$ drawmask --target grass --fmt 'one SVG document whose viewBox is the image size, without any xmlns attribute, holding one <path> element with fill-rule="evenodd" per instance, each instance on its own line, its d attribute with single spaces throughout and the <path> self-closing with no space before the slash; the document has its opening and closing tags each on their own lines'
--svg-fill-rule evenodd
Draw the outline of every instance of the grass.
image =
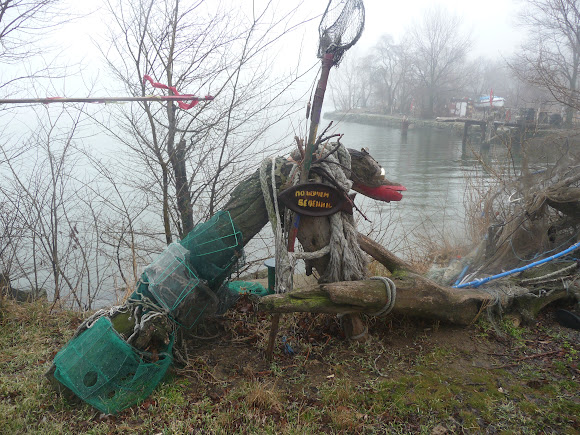
<svg viewBox="0 0 580 435">
<path fill-rule="evenodd" d="M 0 433 L 89 433 L 93 434 L 150 433 L 176 434 L 187 433 L 370 433 L 468 433 L 580 433 L 579 333 L 555 325 L 549 311 L 540 316 L 536 325 L 517 327 L 508 321 L 498 322 L 499 331 L 482 321 L 467 329 L 402 318 L 382 320 L 369 319 L 370 340 L 363 344 L 352 344 L 343 339 L 335 319 L 330 316 L 290 315 L 282 317 L 280 337 L 284 336 L 296 352 L 287 356 L 279 345 L 270 364 L 265 361 L 263 354 L 269 321 L 266 315 L 234 311 L 206 325 L 208 335 L 220 332 L 214 341 L 187 340 L 188 364 L 173 371 L 144 402 L 113 416 L 104 415 L 84 403 L 71 402 L 55 392 L 43 376 L 56 352 L 66 343 L 81 320 L 78 314 L 69 312 L 50 314 L 47 306 L 39 303 L 21 305 L 5 300 L 2 307 L 0 346 Z M 526 358 L 534 354 L 550 354 L 544 357 Z"/>
</svg>

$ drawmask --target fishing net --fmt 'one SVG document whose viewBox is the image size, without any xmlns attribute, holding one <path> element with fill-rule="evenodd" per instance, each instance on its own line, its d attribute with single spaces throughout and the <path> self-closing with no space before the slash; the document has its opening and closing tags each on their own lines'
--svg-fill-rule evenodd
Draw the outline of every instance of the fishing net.
<svg viewBox="0 0 580 435">
<path fill-rule="evenodd" d="M 215 313 L 221 303 L 213 289 L 219 289 L 222 282 L 243 259 L 243 241 L 241 232 L 236 229 L 228 212 L 219 212 L 206 222 L 199 224 L 179 243 L 172 243 L 144 270 L 143 283 L 130 299 L 142 303 L 146 297 L 163 310 L 177 323 L 189 330 L 204 317 Z"/>
<path fill-rule="evenodd" d="M 234 305 L 239 299 L 241 295 L 247 295 L 257 297 L 262 297 L 271 293 L 261 284 L 257 282 L 235 281 L 231 282 L 225 283 L 218 289 L 216 293 L 218 300 L 218 306 L 216 312 L 216 314 L 220 315 L 224 313 Z"/>
<path fill-rule="evenodd" d="M 484 201 L 482 217 L 487 227 L 486 239 L 485 260 L 482 271 L 493 273 L 538 260 L 564 250 L 577 241 L 580 231 L 580 159 L 567 155 L 551 167 L 537 171 L 524 169 L 521 176 L 510 182 L 504 182 L 491 192 Z"/>
<path fill-rule="evenodd" d="M 89 328 L 73 339 L 55 356 L 54 363 L 56 367 L 54 377 L 78 396 L 102 412 L 108 414 L 114 414 L 146 398 L 155 388 L 163 378 L 172 362 L 172 354 L 173 338 L 163 351 L 155 354 L 140 351 L 127 344 L 113 328 L 110 320 L 106 317 L 101 317 Z"/>
<path fill-rule="evenodd" d="M 328 4 L 319 26 L 319 40 L 318 57 L 321 58 L 327 53 L 333 53 L 333 64 L 338 65 L 345 51 L 355 44 L 361 36 L 364 27 L 365 17 L 365 10 L 362 0 L 347 0 L 335 1 L 331 0 Z"/>
<path fill-rule="evenodd" d="M 180 243 L 172 243 L 145 269 L 138 287 L 133 293 L 122 310 L 96 313 L 86 325 L 54 358 L 54 377 L 77 396 L 106 414 L 114 414 L 147 397 L 162 379 L 172 362 L 173 333 L 169 331 L 161 340 L 152 331 L 158 332 L 167 326 L 167 316 L 183 327 L 190 329 L 203 318 L 222 308 L 224 312 L 239 298 L 239 292 L 222 283 L 243 257 L 243 241 L 241 232 L 236 229 L 229 213 L 220 212 L 206 222 L 199 225 Z M 126 341 L 115 329 L 110 319 L 117 313 L 129 313 L 131 321 L 123 329 L 128 337 Z M 137 348 L 149 350 L 151 346 L 156 349 L 154 353 L 144 352 Z"/>
<path fill-rule="evenodd" d="M 148 266 L 144 270 L 149 286 L 149 291 L 153 294 L 155 298 L 167 311 L 171 312 L 177 308 L 183 301 L 198 285 L 200 281 L 193 270 L 188 265 L 188 261 L 189 251 L 181 245 L 177 243 L 172 243 Z"/>
<path fill-rule="evenodd" d="M 239 294 L 246 294 L 260 296 L 260 297 L 268 295 L 269 291 L 263 285 L 258 282 L 233 281 L 228 284 L 229 289 Z"/>
<path fill-rule="evenodd" d="M 154 303 L 162 309 L 178 324 L 189 329 L 195 325 L 203 316 L 212 314 L 217 306 L 217 297 L 197 276 L 195 272 L 190 266 L 190 252 L 178 243 L 171 243 L 144 271 L 144 286 L 140 286 L 132 300 L 143 303 L 145 297 L 152 298 Z"/>
</svg>

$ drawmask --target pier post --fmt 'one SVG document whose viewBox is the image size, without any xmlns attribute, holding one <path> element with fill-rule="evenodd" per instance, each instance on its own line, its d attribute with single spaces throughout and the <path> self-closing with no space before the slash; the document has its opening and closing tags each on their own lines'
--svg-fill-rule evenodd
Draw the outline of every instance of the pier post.
<svg viewBox="0 0 580 435">
<path fill-rule="evenodd" d="M 465 153 L 466 146 L 467 142 L 468 134 L 468 129 L 470 124 L 466 121 L 467 122 L 464 122 L 463 136 L 462 141 L 462 152 Z"/>
<path fill-rule="evenodd" d="M 408 130 L 410 122 L 406 116 L 404 116 L 401 122 L 401 135 L 406 138 Z"/>
</svg>

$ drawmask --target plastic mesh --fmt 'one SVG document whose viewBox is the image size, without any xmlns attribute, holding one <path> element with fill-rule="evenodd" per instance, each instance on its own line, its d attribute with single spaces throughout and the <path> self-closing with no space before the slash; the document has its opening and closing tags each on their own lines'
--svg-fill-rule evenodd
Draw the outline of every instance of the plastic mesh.
<svg viewBox="0 0 580 435">
<path fill-rule="evenodd" d="M 177 243 L 172 243 L 144 270 L 149 284 L 149 290 L 160 304 L 170 312 L 176 309 L 182 302 L 199 284 L 199 280 L 193 270 L 191 270 L 187 264 L 188 250 Z"/>
<path fill-rule="evenodd" d="M 229 213 L 221 211 L 216 214 L 207 222 L 199 224 L 179 243 L 190 252 L 189 263 L 199 276 L 207 281 L 212 286 L 225 278 L 243 255 L 243 242 L 242 233 L 236 229 Z"/>
<path fill-rule="evenodd" d="M 138 351 L 125 342 L 114 329 L 108 317 L 101 317 L 88 329 L 70 341 L 55 357 L 54 361 L 56 368 L 54 375 L 56 379 L 71 390 L 80 398 L 104 413 L 114 414 L 146 398 L 155 388 L 163 378 L 172 362 L 171 350 L 173 343 L 173 337 L 167 349 L 155 356 L 151 354 Z"/>
<path fill-rule="evenodd" d="M 183 301 L 175 310 L 171 312 L 170 317 L 180 325 L 188 329 L 190 329 L 202 319 L 207 316 L 214 314 L 218 306 L 218 298 L 212 290 L 201 282 L 195 289 L 195 290 L 187 295 Z"/>
<path fill-rule="evenodd" d="M 248 294 L 260 296 L 265 296 L 269 294 L 268 290 L 263 285 L 258 282 L 235 281 L 231 281 L 233 282 L 228 283 L 228 287 L 239 294 Z"/>
</svg>

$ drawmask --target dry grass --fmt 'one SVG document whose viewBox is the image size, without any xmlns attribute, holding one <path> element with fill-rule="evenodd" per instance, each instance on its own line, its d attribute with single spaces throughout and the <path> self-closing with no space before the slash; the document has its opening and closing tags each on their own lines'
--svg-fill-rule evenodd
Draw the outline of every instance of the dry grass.
<svg viewBox="0 0 580 435">
<path fill-rule="evenodd" d="M 244 400 L 247 405 L 254 408 L 264 411 L 282 412 L 283 408 L 280 393 L 272 386 L 265 383 L 255 381 L 248 384 L 248 385 L 245 389 Z"/>
<path fill-rule="evenodd" d="M 56 352 L 65 344 L 81 320 L 76 313 L 64 312 L 51 314 L 43 303 L 22 304 L 6 301 L 2 307 L 0 325 L 0 433 L 93 434 L 158 433 L 289 433 L 430 433 L 439 426 L 451 433 L 536 433 L 540 432 L 577 433 L 580 429 L 580 388 L 576 380 L 580 375 L 580 335 L 555 324 L 549 311 L 530 327 L 519 327 L 510 322 L 501 322 L 501 338 L 490 325 L 483 323 L 464 329 L 401 317 L 368 320 L 371 340 L 363 344 L 353 344 L 345 341 L 334 316 L 301 314 L 283 316 L 273 362 L 269 363 L 262 357 L 270 318 L 241 305 L 220 318 L 207 322 L 204 333 L 218 334 L 212 341 L 191 339 L 187 342 L 188 365 L 161 383 L 149 398 L 115 416 L 107 416 L 82 403 L 69 402 L 53 390 L 43 376 Z M 282 337 L 293 347 L 294 355 L 284 352 Z M 548 353 L 550 357 L 528 358 L 536 354 Z"/>
</svg>

